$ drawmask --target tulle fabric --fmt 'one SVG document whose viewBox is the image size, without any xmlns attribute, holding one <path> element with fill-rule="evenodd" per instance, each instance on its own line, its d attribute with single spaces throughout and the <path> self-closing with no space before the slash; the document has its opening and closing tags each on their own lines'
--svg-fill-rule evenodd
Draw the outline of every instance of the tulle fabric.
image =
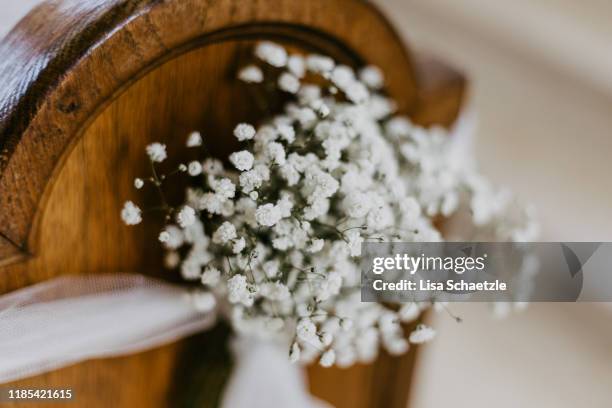
<svg viewBox="0 0 612 408">
<path fill-rule="evenodd" d="M 157 347 L 211 327 L 215 322 L 215 313 L 203 314 L 195 310 L 189 301 L 186 289 L 140 275 L 126 274 L 68 276 L 48 281 L 0 297 L 0 384 L 35 375 L 91 358 L 103 358 L 129 354 Z"/>
</svg>

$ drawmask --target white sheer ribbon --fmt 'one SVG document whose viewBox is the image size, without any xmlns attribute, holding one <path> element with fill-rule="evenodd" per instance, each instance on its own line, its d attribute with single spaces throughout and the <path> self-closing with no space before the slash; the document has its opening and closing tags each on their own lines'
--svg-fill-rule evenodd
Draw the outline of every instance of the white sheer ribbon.
<svg viewBox="0 0 612 408">
<path fill-rule="evenodd" d="M 72 276 L 63 277 L 29 287 L 4 296 L 0 300 L 0 383 L 31 376 L 91 358 L 103 358 L 133 353 L 171 342 L 210 327 L 215 324 L 215 314 L 199 314 L 187 299 L 184 289 L 139 275 L 123 274 Z"/>
</svg>

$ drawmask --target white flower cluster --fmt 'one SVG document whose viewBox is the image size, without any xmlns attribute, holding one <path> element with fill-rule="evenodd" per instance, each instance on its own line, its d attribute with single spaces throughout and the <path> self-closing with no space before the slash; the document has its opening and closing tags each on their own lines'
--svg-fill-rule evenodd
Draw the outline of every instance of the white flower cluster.
<svg viewBox="0 0 612 408">
<path fill-rule="evenodd" d="M 249 124 L 238 124 L 233 133 L 244 148 L 228 156 L 232 168 L 225 168 L 220 161 L 210 158 L 189 167 L 189 175 L 199 175 L 199 185 L 188 190 L 185 204 L 168 209 L 172 222 L 158 236 L 168 252 L 167 266 L 179 266 L 184 279 L 200 281 L 209 295 L 196 297 L 199 309 L 209 309 L 219 302 L 230 306 L 228 316 L 236 331 L 267 337 L 285 336 L 290 342 L 290 360 L 342 366 L 374 360 L 381 346 L 393 354 L 405 353 L 411 343 L 422 343 L 434 337 L 433 329 L 422 324 L 410 333 L 404 333 L 404 323 L 417 321 L 428 304 L 405 304 L 400 307 L 361 302 L 359 258 L 363 241 L 438 241 L 444 239 L 434 221 L 470 209 L 473 216 L 470 228 L 491 231 L 492 238 L 530 240 L 536 232 L 530 213 L 522 212 L 509 216 L 515 208 L 505 195 L 495 190 L 474 170 L 471 159 L 457 154 L 443 129 L 423 129 L 404 117 L 394 116 L 394 103 L 379 92 L 384 83 L 381 70 L 368 66 L 356 74 L 350 67 L 336 64 L 330 57 L 290 55 L 281 46 L 264 41 L 254 51 L 261 64 L 271 65 L 264 72 L 276 71 L 275 78 L 265 78 L 256 63 L 240 71 L 239 78 L 248 83 L 268 82 L 283 92 L 295 95 L 281 114 L 267 119 L 257 128 Z M 141 219 L 140 210 L 129 201 L 121 214 L 127 224 L 138 224 Z M 165 159 L 165 146 L 157 143 L 146 148 L 153 163 Z M 189 135 L 187 146 L 199 146 L 203 143 L 199 132 Z"/>
</svg>

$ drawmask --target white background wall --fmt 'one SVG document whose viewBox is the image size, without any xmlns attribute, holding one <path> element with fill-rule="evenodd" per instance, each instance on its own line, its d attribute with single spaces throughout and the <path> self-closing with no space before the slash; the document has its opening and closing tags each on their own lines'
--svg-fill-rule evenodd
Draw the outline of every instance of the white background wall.
<svg viewBox="0 0 612 408">
<path fill-rule="evenodd" d="M 479 113 L 480 123 L 476 149 L 482 168 L 495 180 L 514 189 L 524 200 L 532 202 L 539 208 L 546 241 L 612 241 L 612 3 L 607 0 L 540 0 L 536 2 L 528 0 L 376 0 L 412 47 L 434 52 L 464 70 L 471 78 L 473 103 Z M 432 323 L 439 331 L 438 339 L 423 349 L 412 405 L 417 408 L 452 407 L 608 407 L 612 405 L 612 328 L 609 308 L 595 304 L 537 304 L 520 314 L 501 321 L 495 320 L 484 305 L 453 305 L 450 309 L 463 317 L 465 323 L 457 324 L 445 314 L 434 316 Z M 0 11 L 0 36 L 38 0 L 2 0 Z"/>
</svg>

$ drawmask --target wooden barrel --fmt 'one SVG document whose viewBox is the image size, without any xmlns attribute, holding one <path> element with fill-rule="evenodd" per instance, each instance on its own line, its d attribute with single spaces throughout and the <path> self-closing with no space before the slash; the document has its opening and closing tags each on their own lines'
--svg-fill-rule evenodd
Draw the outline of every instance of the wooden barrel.
<svg viewBox="0 0 612 408">
<path fill-rule="evenodd" d="M 136 198 L 131 182 L 136 174 L 146 174 L 148 162 L 142 150 L 151 141 L 163 141 L 176 157 L 183 154 L 184 135 L 194 129 L 200 130 L 216 154 L 225 155 L 234 148 L 230 131 L 237 121 L 255 121 L 261 114 L 235 78 L 236 71 L 250 56 L 252 45 L 262 39 L 272 39 L 296 51 L 324 53 L 355 68 L 369 62 L 383 68 L 387 81 L 386 91 L 398 102 L 399 110 L 423 124 L 451 125 L 457 117 L 464 94 L 464 77 L 439 62 L 410 53 L 382 15 L 368 2 L 343 0 L 49 0 L 32 10 L 0 44 L 0 294 L 62 275 L 126 271 L 177 279 L 161 269 L 161 249 L 154 238 L 158 225 L 151 223 L 128 229 L 117 220 L 123 200 Z M 73 388 L 78 407 L 152 407 L 177 406 L 195 389 L 205 389 L 211 396 L 190 405 L 212 406 L 228 371 L 224 341 L 228 331 L 221 329 L 133 356 L 85 362 L 11 384 L 23 388 Z M 406 407 L 415 352 L 397 359 L 383 355 L 376 363 L 345 369 L 310 368 L 308 372 L 312 392 L 339 407 Z"/>
</svg>

